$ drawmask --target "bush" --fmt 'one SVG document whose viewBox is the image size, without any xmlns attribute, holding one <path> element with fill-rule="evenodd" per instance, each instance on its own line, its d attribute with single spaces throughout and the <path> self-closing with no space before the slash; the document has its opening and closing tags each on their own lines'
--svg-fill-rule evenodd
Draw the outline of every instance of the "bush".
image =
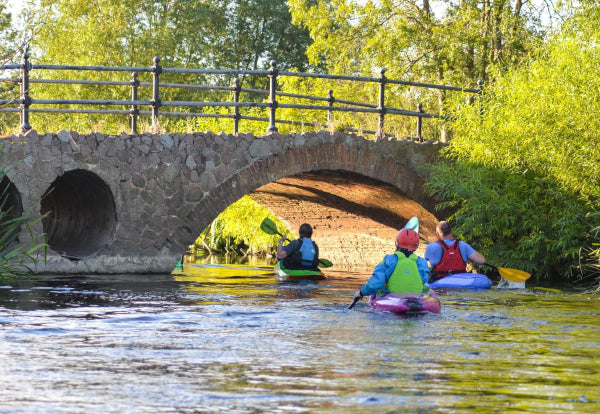
<svg viewBox="0 0 600 414">
<path fill-rule="evenodd" d="M 454 213 L 450 218 L 458 232 L 489 256 L 489 260 L 531 271 L 539 278 L 589 280 L 589 271 L 598 271 L 597 237 L 600 218 L 598 207 L 600 200 L 600 147 L 600 79 L 595 73 L 600 65 L 599 22 L 591 21 L 584 36 L 568 28 L 527 63 L 512 71 L 498 75 L 494 83 L 485 89 L 473 106 L 456 101 L 450 111 L 455 135 L 446 153 L 448 162 L 432 167 L 432 178 L 427 187 L 428 191 L 442 200 L 441 208 L 451 208 Z M 595 42 L 588 37 L 595 33 Z"/>
</svg>

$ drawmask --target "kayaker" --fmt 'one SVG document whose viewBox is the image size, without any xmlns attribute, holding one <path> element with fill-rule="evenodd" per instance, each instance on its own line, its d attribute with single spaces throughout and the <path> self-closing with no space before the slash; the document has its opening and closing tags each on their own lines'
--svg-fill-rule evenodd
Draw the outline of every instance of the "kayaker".
<svg viewBox="0 0 600 414">
<path fill-rule="evenodd" d="M 374 294 L 383 295 L 390 293 L 426 293 L 430 290 L 424 285 L 428 280 L 429 269 L 426 261 L 422 258 L 415 255 L 414 252 L 419 246 L 419 237 L 418 233 L 411 229 L 402 228 L 398 233 L 396 237 L 396 250 L 394 254 L 385 255 L 381 263 L 376 265 L 370 278 L 354 295 L 355 300 L 361 299 L 364 295 L 370 295 Z"/>
<path fill-rule="evenodd" d="M 431 266 L 429 281 L 431 283 L 451 274 L 462 273 L 466 272 L 466 265 L 469 260 L 477 264 L 485 264 L 485 256 L 478 252 L 466 242 L 454 238 L 452 228 L 447 221 L 440 221 L 436 226 L 436 233 L 438 240 L 427 245 L 424 256 Z"/>
<path fill-rule="evenodd" d="M 312 227 L 308 223 L 303 223 L 299 228 L 299 238 L 291 241 L 288 245 L 283 246 L 284 241 L 289 239 L 284 235 L 280 240 L 277 249 L 277 259 L 282 260 L 283 267 L 289 269 L 317 269 L 319 262 L 319 250 L 317 244 L 311 239 L 313 231 Z"/>
</svg>

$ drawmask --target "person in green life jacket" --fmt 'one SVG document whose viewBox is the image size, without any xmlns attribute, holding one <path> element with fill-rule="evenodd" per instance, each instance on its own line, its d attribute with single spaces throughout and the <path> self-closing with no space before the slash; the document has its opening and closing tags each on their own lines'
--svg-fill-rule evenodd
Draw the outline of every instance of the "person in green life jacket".
<svg viewBox="0 0 600 414">
<path fill-rule="evenodd" d="M 414 252 L 419 246 L 419 234 L 413 230 L 404 228 L 399 231 L 396 238 L 396 250 L 394 254 L 386 255 L 381 263 L 375 266 L 371 277 L 354 295 L 355 300 L 362 299 L 363 296 L 377 294 L 380 296 L 390 293 L 429 293 L 429 288 L 424 284 L 428 282 L 429 270 L 427 262 L 422 258 L 415 255 Z"/>
<path fill-rule="evenodd" d="M 313 230 L 309 224 L 305 223 L 299 227 L 299 238 L 291 241 L 285 246 L 283 246 L 284 241 L 289 239 L 283 235 L 278 244 L 276 257 L 280 260 L 283 267 L 289 269 L 317 269 L 319 262 L 319 250 L 317 244 L 311 239 Z"/>
</svg>

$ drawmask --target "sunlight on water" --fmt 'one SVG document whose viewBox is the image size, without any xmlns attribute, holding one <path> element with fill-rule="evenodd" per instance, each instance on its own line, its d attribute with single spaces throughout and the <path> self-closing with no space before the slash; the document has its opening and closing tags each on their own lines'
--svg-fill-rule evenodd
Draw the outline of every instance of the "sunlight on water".
<svg viewBox="0 0 600 414">
<path fill-rule="evenodd" d="M 316 282 L 276 283 L 271 266 L 210 263 L 185 266 L 182 274 L 170 275 L 43 276 L 35 280 L 0 285 L 0 357 L 2 413 L 67 412 L 71 413 L 210 412 L 319 412 L 470 412 L 600 413 L 600 360 L 600 297 L 536 289 L 440 292 L 442 313 L 409 317 L 372 313 L 364 301 L 349 311 L 352 294 L 369 275 L 363 271 L 329 271 L 326 280 Z"/>
</svg>

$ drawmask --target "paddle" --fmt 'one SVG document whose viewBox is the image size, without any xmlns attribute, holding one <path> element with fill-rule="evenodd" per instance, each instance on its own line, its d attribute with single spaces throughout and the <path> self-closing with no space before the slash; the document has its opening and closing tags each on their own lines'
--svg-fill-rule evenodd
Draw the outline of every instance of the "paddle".
<svg viewBox="0 0 600 414">
<path fill-rule="evenodd" d="M 484 265 L 488 266 L 495 269 L 499 272 L 500 276 L 507 280 L 520 283 L 525 281 L 531 277 L 531 274 L 521 270 L 509 268 L 499 267 L 488 263 L 484 263 Z"/>
<path fill-rule="evenodd" d="M 407 223 L 404 228 L 409 229 L 411 229 L 418 233 L 419 231 L 419 221 L 417 217 L 415 216 L 416 217 L 412 217 Z"/>
<path fill-rule="evenodd" d="M 354 301 L 348 306 L 348 309 L 352 309 L 355 305 L 361 298 L 360 297 L 356 297 L 352 300 Z"/>
<path fill-rule="evenodd" d="M 260 225 L 260 229 L 264 232 L 271 235 L 278 235 L 282 237 L 284 236 L 278 231 L 277 226 L 272 220 L 266 217 Z M 333 263 L 329 260 L 320 257 L 319 262 L 319 267 L 325 268 L 332 267 Z"/>
</svg>

